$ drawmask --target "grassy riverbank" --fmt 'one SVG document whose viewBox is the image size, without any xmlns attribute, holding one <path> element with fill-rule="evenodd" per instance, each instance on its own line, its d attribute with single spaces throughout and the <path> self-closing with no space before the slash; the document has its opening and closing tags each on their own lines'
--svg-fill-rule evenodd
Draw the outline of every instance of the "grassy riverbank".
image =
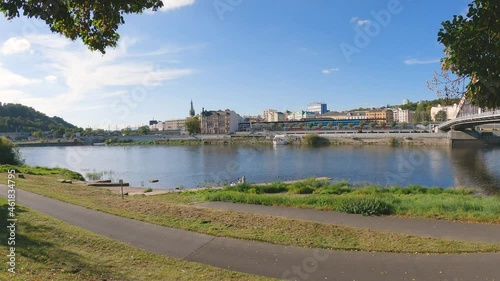
<svg viewBox="0 0 500 281">
<path fill-rule="evenodd" d="M 174 193 L 149 197 L 141 196 L 128 197 L 124 199 L 108 190 L 77 185 L 61 184 L 57 182 L 58 175 L 43 175 L 41 176 L 28 176 L 24 179 L 18 179 L 17 186 L 22 189 L 92 209 L 165 226 L 188 230 L 211 235 L 267 242 L 276 244 L 306 247 L 387 252 L 428 253 L 451 253 L 500 251 L 500 244 L 474 243 L 413 236 L 403 234 L 379 232 L 366 229 L 347 227 L 247 213 L 242 213 L 225 210 L 215 210 L 190 206 L 191 202 L 204 201 L 207 194 L 217 194 L 217 191 Z M 230 191 L 221 191 L 222 194 Z"/>
<path fill-rule="evenodd" d="M 393 215 L 405 217 L 441 219 L 475 222 L 500 223 L 500 197 L 476 197 L 472 190 L 462 189 L 427 188 L 419 186 L 381 188 L 380 186 L 354 186 L 347 182 L 336 182 L 331 184 L 327 181 L 317 181 L 310 179 L 291 184 L 275 183 L 268 185 L 250 185 L 246 184 L 232 187 L 227 187 L 223 190 L 217 191 L 203 191 L 203 198 L 210 201 L 222 201 L 226 202 L 306 208 L 335 211 L 355 214 L 372 215 Z"/>
<path fill-rule="evenodd" d="M 19 220 L 16 231 L 16 273 L 12 274 L 3 269 L 0 273 L 0 280 L 208 280 L 272 280 L 269 279 L 212 267 L 200 264 L 167 257 L 136 248 L 67 224 L 25 207 L 17 206 L 16 211 Z M 7 218 L 7 200 L 0 196 L 0 220 L 5 222 Z M 0 247 L 0 254 L 6 262 L 10 247 L 3 244 Z M 7 237 L 8 228 L 2 227 L 0 233 L 1 237 Z"/>
<path fill-rule="evenodd" d="M 59 175 L 67 179 L 72 180 L 85 180 L 83 176 L 76 172 L 67 169 L 61 168 L 49 168 L 37 166 L 30 166 L 24 165 L 20 166 L 6 165 L 0 165 L 0 173 L 6 173 L 10 170 L 14 170 L 18 173 L 21 173 L 31 175 Z"/>
</svg>

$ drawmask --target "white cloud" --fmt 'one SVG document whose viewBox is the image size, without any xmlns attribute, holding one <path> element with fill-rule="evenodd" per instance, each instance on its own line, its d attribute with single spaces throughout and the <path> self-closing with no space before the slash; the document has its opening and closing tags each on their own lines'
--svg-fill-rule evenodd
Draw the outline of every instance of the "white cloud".
<svg viewBox="0 0 500 281">
<path fill-rule="evenodd" d="M 331 69 L 326 69 L 322 70 L 322 73 L 326 75 L 331 74 L 335 72 L 337 72 L 341 70 L 338 68 L 329 68 Z"/>
<path fill-rule="evenodd" d="M 359 17 L 352 17 L 351 19 L 351 23 L 353 23 L 359 20 Z"/>
<path fill-rule="evenodd" d="M 49 82 L 53 82 L 57 80 L 57 76 L 53 75 L 49 75 L 45 77 L 45 80 Z"/>
<path fill-rule="evenodd" d="M 41 81 L 36 79 L 31 79 L 15 73 L 6 68 L 1 65 L 0 66 L 0 90 L 6 90 L 8 89 L 13 90 L 13 89 L 25 86 L 32 84 L 38 83 Z"/>
<path fill-rule="evenodd" d="M 415 59 L 408 59 L 404 61 L 405 64 L 410 65 L 424 64 L 428 64 L 439 63 L 440 61 L 440 59 L 423 60 Z"/>
<path fill-rule="evenodd" d="M 25 38 L 16 37 L 12 37 L 5 41 L 1 48 L 0 46 L 0 52 L 4 55 L 11 55 L 26 52 L 30 50 L 31 46 L 30 42 Z"/>
<path fill-rule="evenodd" d="M 116 49 L 108 50 L 104 56 L 99 53 L 91 52 L 81 43 L 74 43 L 57 35 L 43 35 L 29 36 L 28 39 L 31 43 L 31 48 L 35 51 L 37 60 L 42 61 L 38 65 L 42 70 L 44 80 L 48 82 L 59 82 L 57 88 L 52 88 L 48 91 L 25 91 L 22 100 L 23 104 L 31 106 L 49 115 L 61 115 L 65 113 L 72 112 L 77 108 L 84 108 L 84 110 L 94 110 L 103 108 L 103 104 L 109 108 L 110 103 L 120 99 L 125 95 L 130 95 L 133 90 L 139 88 L 149 93 L 156 87 L 160 87 L 167 81 L 181 78 L 192 74 L 195 70 L 178 67 L 172 68 L 172 64 L 160 62 L 159 57 L 163 57 L 159 54 L 151 54 L 145 57 L 140 54 L 129 55 L 129 49 L 138 41 L 130 38 L 123 38 Z M 25 86 L 42 81 L 27 78 L 13 73 L 0 65 L 0 92 L 16 90 L 21 86 Z M 189 48 L 178 48 L 173 53 L 181 52 Z"/>
<path fill-rule="evenodd" d="M 168 0 L 163 2 L 164 5 L 160 10 L 164 12 L 172 10 L 181 8 L 186 6 L 190 6 L 194 4 L 195 2 L 195 0 Z"/>
<path fill-rule="evenodd" d="M 51 49 L 60 50 L 65 48 L 71 45 L 72 41 L 68 39 L 58 35 L 54 34 L 50 35 L 38 34 L 34 34 L 26 37 L 26 38 L 31 44 L 32 45 L 37 45 L 42 46 L 46 49 Z"/>
<path fill-rule="evenodd" d="M 356 24 L 358 26 L 368 25 L 372 22 L 369 20 L 358 20 Z"/>
</svg>

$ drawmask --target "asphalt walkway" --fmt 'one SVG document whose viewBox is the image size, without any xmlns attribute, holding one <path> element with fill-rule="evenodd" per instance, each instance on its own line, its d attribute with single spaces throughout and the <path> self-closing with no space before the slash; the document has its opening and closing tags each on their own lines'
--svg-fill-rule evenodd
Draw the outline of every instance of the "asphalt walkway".
<svg viewBox="0 0 500 281">
<path fill-rule="evenodd" d="M 454 222 L 442 220 L 435 220 L 415 219 L 381 216 L 366 216 L 327 211 L 320 211 L 316 210 L 274 206 L 267 206 L 243 204 L 220 202 L 201 202 L 193 205 L 201 207 L 230 210 L 242 212 L 248 212 L 282 217 L 323 223 L 363 228 L 386 232 L 394 232 L 420 236 L 436 237 L 453 240 L 458 240 L 476 242 L 500 243 L 500 225 L 496 224 L 485 224 Z"/>
<path fill-rule="evenodd" d="M 449 255 L 425 255 L 332 251 L 283 246 L 257 242 L 215 237 L 151 224 L 107 214 L 66 203 L 17 189 L 16 197 L 17 203 L 46 214 L 65 222 L 88 230 L 98 234 L 160 254 L 237 271 L 278 278 L 294 280 L 452 280 L 498 280 L 500 276 L 500 253 Z M 0 185 L 0 194 L 6 198 L 7 189 L 4 185 Z"/>
</svg>

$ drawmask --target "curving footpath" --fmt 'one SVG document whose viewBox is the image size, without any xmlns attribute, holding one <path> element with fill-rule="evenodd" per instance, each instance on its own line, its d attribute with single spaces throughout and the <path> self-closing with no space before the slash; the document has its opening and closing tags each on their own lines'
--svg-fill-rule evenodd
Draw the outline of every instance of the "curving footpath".
<svg viewBox="0 0 500 281">
<path fill-rule="evenodd" d="M 424 255 L 334 251 L 289 247 L 257 242 L 216 237 L 156 225 L 99 212 L 17 189 L 16 199 L 18 203 L 68 223 L 107 237 L 164 255 L 202 263 L 227 269 L 271 277 L 294 280 L 451 280 L 500 280 L 500 253 L 448 255 Z M 4 185 L 0 185 L 0 195 L 6 197 L 7 189 Z"/>
<path fill-rule="evenodd" d="M 255 213 L 309 221 L 321 223 L 363 228 L 368 228 L 376 231 L 401 233 L 418 236 L 423 236 L 440 238 L 452 240 L 458 240 L 474 242 L 496 243 L 500 243 L 500 224 L 486 224 L 472 223 L 454 222 L 442 220 L 418 219 L 381 216 L 366 216 L 342 213 L 330 211 L 323 211 L 308 209 L 302 209 L 289 207 L 267 206 L 244 204 L 220 202 L 203 202 L 192 205 L 200 207 Z"/>
</svg>

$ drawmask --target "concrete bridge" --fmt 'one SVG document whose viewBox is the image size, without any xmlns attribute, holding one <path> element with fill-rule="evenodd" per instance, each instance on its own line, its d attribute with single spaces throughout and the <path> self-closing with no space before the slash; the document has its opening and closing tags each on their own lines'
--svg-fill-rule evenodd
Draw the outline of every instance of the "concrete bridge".
<svg viewBox="0 0 500 281">
<path fill-rule="evenodd" d="M 441 131 L 457 130 L 461 131 L 468 128 L 473 128 L 479 125 L 496 123 L 500 123 L 500 109 L 489 111 L 473 114 L 460 117 L 450 120 L 439 125 L 438 128 Z"/>
<path fill-rule="evenodd" d="M 469 128 L 473 129 L 474 128 L 479 125 L 489 124 L 496 123 L 500 123 L 500 108 L 495 109 L 491 110 L 485 109 L 480 108 L 474 105 L 464 96 L 459 103 L 458 108 L 455 114 L 452 119 L 439 125 L 438 127 L 439 131 L 462 131 Z"/>
</svg>

